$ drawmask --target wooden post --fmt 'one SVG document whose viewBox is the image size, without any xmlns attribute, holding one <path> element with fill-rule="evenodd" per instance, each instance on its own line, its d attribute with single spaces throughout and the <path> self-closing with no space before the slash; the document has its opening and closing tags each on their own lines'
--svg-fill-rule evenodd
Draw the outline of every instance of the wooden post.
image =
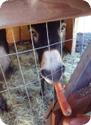
<svg viewBox="0 0 91 125">
<path fill-rule="evenodd" d="M 65 49 L 69 52 L 71 53 L 73 44 L 73 31 L 74 19 L 72 18 L 65 20 L 66 26 L 66 37 L 65 41 L 68 41 L 66 42 L 65 43 L 64 49 Z"/>
</svg>

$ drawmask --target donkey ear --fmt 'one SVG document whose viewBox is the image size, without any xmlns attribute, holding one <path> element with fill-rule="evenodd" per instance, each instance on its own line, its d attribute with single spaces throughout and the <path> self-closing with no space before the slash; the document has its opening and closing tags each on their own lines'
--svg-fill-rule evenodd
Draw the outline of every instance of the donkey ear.
<svg viewBox="0 0 91 125">
<path fill-rule="evenodd" d="M 37 31 L 36 30 L 32 28 L 32 35 L 34 43 L 37 43 L 39 39 L 39 35 Z"/>
</svg>

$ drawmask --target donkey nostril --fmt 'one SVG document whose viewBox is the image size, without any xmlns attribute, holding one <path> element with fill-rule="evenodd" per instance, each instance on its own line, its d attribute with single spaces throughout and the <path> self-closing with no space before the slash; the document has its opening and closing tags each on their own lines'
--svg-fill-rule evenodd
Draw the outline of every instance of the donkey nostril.
<svg viewBox="0 0 91 125">
<path fill-rule="evenodd" d="M 45 77 L 49 76 L 51 73 L 49 70 L 43 69 L 42 71 L 41 69 L 41 74 Z"/>
<path fill-rule="evenodd" d="M 65 66 L 63 65 L 62 65 L 58 67 L 58 72 L 60 70 L 62 72 L 66 71 L 65 70 Z"/>
<path fill-rule="evenodd" d="M 46 79 L 54 81 L 59 81 L 60 77 L 61 78 L 63 71 L 64 73 L 65 67 L 66 66 L 62 65 L 60 66 L 54 70 L 50 71 L 52 70 L 42 69 L 41 72 L 41 76 L 45 78 L 43 79 Z"/>
<path fill-rule="evenodd" d="M 64 64 L 61 68 L 61 71 L 64 72 L 65 71 L 65 67 Z"/>
</svg>

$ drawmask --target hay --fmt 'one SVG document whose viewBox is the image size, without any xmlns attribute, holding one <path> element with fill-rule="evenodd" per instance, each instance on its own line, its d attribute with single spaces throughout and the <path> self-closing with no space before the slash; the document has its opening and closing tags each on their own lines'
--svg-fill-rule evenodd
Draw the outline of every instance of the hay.
<svg viewBox="0 0 91 125">
<path fill-rule="evenodd" d="M 7 113 L 1 114 L 2 119 L 9 125 L 43 125 L 44 120 L 46 111 L 47 111 L 47 108 L 42 98 L 39 93 L 40 93 L 40 91 L 41 87 L 38 79 L 38 75 L 35 64 L 34 56 L 32 51 L 22 54 L 19 54 L 19 58 L 21 66 L 22 71 L 25 81 L 24 81 L 23 81 L 21 73 L 18 65 L 17 58 L 17 57 L 12 55 L 10 57 L 12 61 L 13 66 L 15 70 L 13 74 L 11 75 L 10 79 L 7 80 L 8 88 L 10 93 L 10 97 L 7 91 L 3 93 L 4 96 L 7 100 L 7 102 L 10 107 L 10 109 L 9 113 Z M 24 49 L 23 49 L 23 45 L 22 47 L 20 47 L 21 45 L 18 45 L 18 50 L 19 48 L 22 50 L 25 50 L 26 49 L 24 45 Z M 27 89 L 28 95 L 27 97 L 26 91 Z M 4 86 L 4 89 L 6 89 L 6 86 Z M 10 50 L 14 50 L 14 48 L 12 49 Z M 12 54 L 13 51 L 11 51 Z M 4 82 L 3 84 L 5 84 Z M 28 97 L 29 95 L 29 99 Z M 25 85 L 24 83 L 25 82 Z"/>
<path fill-rule="evenodd" d="M 65 65 L 66 68 L 65 69 L 64 75 L 63 78 L 64 76 L 63 81 L 64 83 L 68 83 L 68 81 L 69 81 L 71 76 L 75 69 L 77 65 L 80 60 L 80 56 L 82 56 L 78 53 L 74 53 L 74 54 L 69 55 L 71 54 L 69 54 L 65 56 L 64 55 L 63 61 Z"/>
<path fill-rule="evenodd" d="M 45 120 L 45 115 L 48 110 L 48 106 L 49 100 L 53 99 L 53 89 L 51 86 L 47 85 L 46 86 L 46 98 L 44 102 L 43 100 L 39 93 L 41 88 L 40 83 L 38 79 L 38 76 L 35 64 L 34 56 L 32 51 L 23 54 L 19 54 L 19 58 L 21 66 L 21 67 L 25 81 L 25 85 L 22 77 L 21 72 L 20 72 L 16 56 L 11 56 L 12 63 L 15 69 L 15 72 L 11 75 L 10 80 L 9 78 L 7 82 L 8 84 L 8 88 L 10 93 L 10 97 L 7 91 L 4 93 L 3 93 L 6 98 L 8 103 L 10 107 L 10 109 L 9 113 L 0 114 L 3 120 L 9 125 L 43 125 L 43 124 Z M 68 55 L 64 57 L 64 61 L 66 68 L 65 74 L 64 75 L 64 79 L 65 83 L 67 83 L 71 75 L 77 64 L 79 60 L 79 54 L 76 54 L 72 55 Z M 24 46 L 20 47 L 22 45 L 17 45 L 19 50 L 19 47 L 22 51 Z M 29 97 L 28 99 L 26 91 L 27 90 Z M 25 45 L 24 47 L 24 51 L 26 49 Z M 6 90 L 6 85 L 5 88 Z M 11 50 L 13 50 L 12 48 Z"/>
</svg>

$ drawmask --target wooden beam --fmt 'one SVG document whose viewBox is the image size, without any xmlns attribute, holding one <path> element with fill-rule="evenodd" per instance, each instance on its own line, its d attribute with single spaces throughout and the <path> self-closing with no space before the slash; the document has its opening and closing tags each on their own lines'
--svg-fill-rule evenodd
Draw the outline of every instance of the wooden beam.
<svg viewBox="0 0 91 125">
<path fill-rule="evenodd" d="M 39 23 L 49 21 L 72 17 L 76 17 L 84 15 L 90 15 L 91 13 L 91 9 L 89 5 L 85 2 L 82 0 L 56 0 L 58 1 L 52 0 L 8 0 L 8 1 L 4 3 L 0 9 L 0 27 L 2 28 L 14 26 L 18 26 L 22 25 L 31 24 Z"/>
<path fill-rule="evenodd" d="M 66 35 L 64 47 L 65 50 L 71 53 L 73 44 L 73 31 L 74 19 L 70 19 L 72 18 L 65 20 L 66 26 Z M 66 43 L 66 41 L 67 41 L 67 42 Z"/>
</svg>

